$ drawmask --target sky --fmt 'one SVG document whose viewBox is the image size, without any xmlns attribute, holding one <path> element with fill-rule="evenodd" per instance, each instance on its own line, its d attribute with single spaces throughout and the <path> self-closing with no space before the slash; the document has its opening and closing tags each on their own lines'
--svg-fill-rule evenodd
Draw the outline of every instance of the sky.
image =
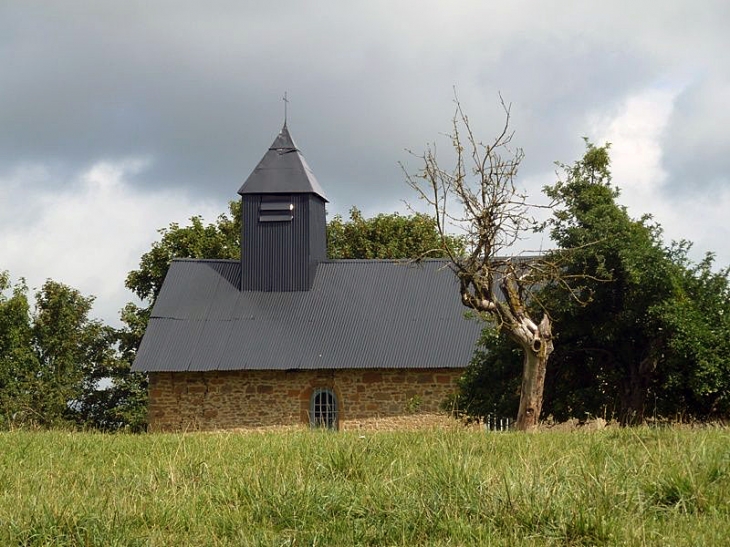
<svg viewBox="0 0 730 547">
<path fill-rule="evenodd" d="M 517 184 L 538 202 L 542 186 L 556 181 L 556 161 L 571 163 L 582 156 L 584 136 L 598 144 L 611 141 L 613 183 L 621 188 L 621 201 L 635 218 L 649 212 L 663 227 L 666 240 L 691 239 L 695 260 L 712 250 L 719 266 L 730 265 L 730 31 L 730 3 L 725 0 L 696 2 L 664 0 L 594 2 L 560 1 L 296 1 L 70 0 L 63 2 L 0 0 L 0 268 L 37 290 L 48 277 L 96 297 L 94 316 L 115 325 L 122 305 L 135 299 L 123 281 L 165 226 L 199 215 L 212 222 L 227 206 L 281 129 L 284 117 L 283 93 L 288 97 L 287 123 L 292 135 L 329 199 L 328 215 L 345 214 L 354 205 L 368 215 L 407 210 L 404 202 L 417 202 L 400 166 L 419 168 L 408 150 L 421 153 L 430 142 L 444 148 L 454 110 L 454 88 L 476 134 L 487 142 L 504 123 L 498 96 L 511 104 L 513 141 L 525 154 Z"/>
</svg>

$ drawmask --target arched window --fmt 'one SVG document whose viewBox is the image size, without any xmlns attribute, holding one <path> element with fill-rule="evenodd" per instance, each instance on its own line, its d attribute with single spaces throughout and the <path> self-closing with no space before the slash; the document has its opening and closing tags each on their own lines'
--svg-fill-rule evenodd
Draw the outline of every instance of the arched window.
<svg viewBox="0 0 730 547">
<path fill-rule="evenodd" d="M 310 405 L 310 425 L 313 427 L 319 427 L 331 429 L 337 429 L 337 400 L 333 391 L 329 389 L 316 389 L 312 395 Z"/>
</svg>

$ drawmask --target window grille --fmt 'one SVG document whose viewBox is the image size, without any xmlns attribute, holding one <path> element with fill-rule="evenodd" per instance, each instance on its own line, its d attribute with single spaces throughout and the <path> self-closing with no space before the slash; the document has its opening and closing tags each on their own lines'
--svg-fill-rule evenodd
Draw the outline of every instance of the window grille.
<svg viewBox="0 0 730 547">
<path fill-rule="evenodd" d="M 310 425 L 314 427 L 332 429 L 337 429 L 337 402 L 336 397 L 333 391 L 329 389 L 316 389 L 312 395 L 310 407 Z"/>
</svg>

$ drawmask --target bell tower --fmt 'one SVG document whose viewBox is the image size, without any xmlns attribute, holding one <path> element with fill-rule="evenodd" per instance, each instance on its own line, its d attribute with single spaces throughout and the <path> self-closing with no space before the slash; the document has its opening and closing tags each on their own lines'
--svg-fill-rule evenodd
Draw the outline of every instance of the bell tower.
<svg viewBox="0 0 730 547">
<path fill-rule="evenodd" d="M 238 191 L 242 198 L 241 273 L 241 290 L 276 292 L 306 291 L 311 289 L 319 262 L 326 259 L 326 228 L 325 205 L 328 200 L 301 153 L 293 141 L 285 122 L 283 128 L 259 163 Z"/>
</svg>

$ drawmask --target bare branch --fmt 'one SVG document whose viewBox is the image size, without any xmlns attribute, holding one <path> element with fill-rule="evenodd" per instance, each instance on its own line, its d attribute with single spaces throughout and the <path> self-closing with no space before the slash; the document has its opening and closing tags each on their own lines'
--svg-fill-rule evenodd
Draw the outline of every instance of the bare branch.
<svg viewBox="0 0 730 547">
<path fill-rule="evenodd" d="M 504 121 L 496 137 L 486 144 L 477 138 L 455 92 L 455 110 L 452 120 L 452 131 L 449 136 L 455 156 L 453 168 L 445 171 L 437 162 L 435 145 L 428 146 L 422 155 L 410 154 L 420 160 L 422 168 L 413 175 L 403 168 L 407 182 L 432 210 L 443 245 L 459 281 L 459 290 L 463 305 L 473 309 L 521 346 L 525 353 L 525 372 L 523 378 L 523 393 L 532 392 L 529 404 L 521 401 L 518 423 L 520 427 L 528 428 L 535 424 L 540 412 L 545 365 L 553 347 L 550 319 L 546 312 L 538 322 L 531 317 L 528 304 L 533 301 L 535 288 L 561 278 L 558 264 L 544 263 L 541 257 L 518 257 L 506 258 L 509 248 L 537 224 L 526 195 L 518 190 L 516 179 L 524 154 L 523 149 L 511 147 L 514 134 L 510 129 L 511 109 L 500 95 L 500 101 L 504 114 Z M 450 229 L 464 232 L 467 252 L 458 254 L 446 243 Z"/>
</svg>

